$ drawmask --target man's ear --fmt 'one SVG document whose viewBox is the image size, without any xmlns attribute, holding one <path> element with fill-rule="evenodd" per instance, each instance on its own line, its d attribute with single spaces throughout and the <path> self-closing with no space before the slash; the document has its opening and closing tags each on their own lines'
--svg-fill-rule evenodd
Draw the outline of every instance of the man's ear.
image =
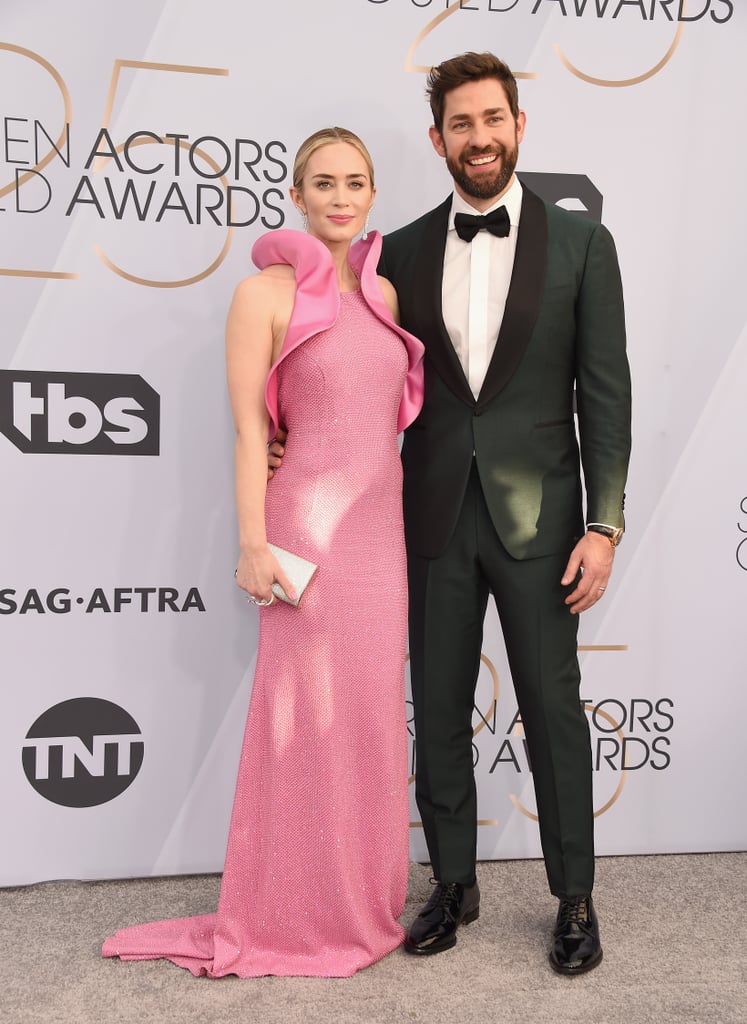
<svg viewBox="0 0 747 1024">
<path fill-rule="evenodd" d="M 446 157 L 446 150 L 444 144 L 442 135 L 435 125 L 431 125 L 429 129 L 429 136 L 433 146 L 438 155 L 442 157 Z"/>
<path fill-rule="evenodd" d="M 520 110 L 516 120 L 517 126 L 517 142 L 520 143 L 523 141 L 526 123 L 526 116 L 524 111 Z"/>
</svg>

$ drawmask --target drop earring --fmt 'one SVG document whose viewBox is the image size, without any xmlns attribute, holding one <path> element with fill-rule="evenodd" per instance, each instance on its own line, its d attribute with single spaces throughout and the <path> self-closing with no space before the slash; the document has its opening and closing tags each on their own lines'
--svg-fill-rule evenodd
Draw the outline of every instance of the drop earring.
<svg viewBox="0 0 747 1024">
<path fill-rule="evenodd" d="M 308 217 L 306 213 L 298 207 L 300 213 L 302 217 L 302 229 L 304 232 L 308 232 Z"/>
<path fill-rule="evenodd" d="M 367 240 L 368 236 L 369 224 L 370 210 L 368 214 L 367 214 L 363 229 L 362 236 L 362 240 Z"/>
</svg>

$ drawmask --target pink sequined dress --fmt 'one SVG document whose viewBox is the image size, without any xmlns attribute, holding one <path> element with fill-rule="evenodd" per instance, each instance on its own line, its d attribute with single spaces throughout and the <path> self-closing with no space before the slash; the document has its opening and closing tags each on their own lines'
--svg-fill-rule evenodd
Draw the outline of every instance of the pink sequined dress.
<svg viewBox="0 0 747 1024">
<path fill-rule="evenodd" d="M 103 955 L 131 959 L 166 958 L 200 976 L 253 975 L 350 976 L 400 945 L 404 933 L 398 922 L 406 895 L 408 852 L 407 742 L 404 694 L 407 594 L 397 433 L 417 415 L 422 399 L 422 345 L 392 323 L 375 275 L 381 240 L 376 234 L 351 249 L 351 262 L 362 283 L 360 291 L 339 294 L 332 258 L 323 243 L 297 232 L 275 231 L 257 241 L 251 256 L 260 268 L 281 262 L 295 266 L 298 294 L 283 350 L 267 381 L 266 398 L 272 421 L 288 428 L 289 438 L 282 468 L 268 486 L 266 508 L 268 538 L 320 565 L 298 609 L 280 602 L 260 611 L 260 634 L 255 676 L 240 763 L 217 913 L 121 929 L 104 943 Z"/>
</svg>

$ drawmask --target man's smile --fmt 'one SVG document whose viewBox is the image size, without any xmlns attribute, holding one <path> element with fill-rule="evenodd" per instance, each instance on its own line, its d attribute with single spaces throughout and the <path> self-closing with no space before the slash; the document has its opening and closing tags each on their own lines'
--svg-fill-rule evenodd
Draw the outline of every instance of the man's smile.
<svg viewBox="0 0 747 1024">
<path fill-rule="evenodd" d="M 492 163 L 497 159 L 498 155 L 497 153 L 491 153 L 489 154 L 484 154 L 479 156 L 467 158 L 466 162 L 471 166 L 481 166 Z"/>
</svg>

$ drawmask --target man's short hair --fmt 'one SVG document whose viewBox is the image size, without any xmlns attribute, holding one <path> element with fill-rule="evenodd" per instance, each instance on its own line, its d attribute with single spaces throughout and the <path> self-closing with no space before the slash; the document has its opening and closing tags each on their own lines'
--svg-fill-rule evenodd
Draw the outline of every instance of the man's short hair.
<svg viewBox="0 0 747 1024">
<path fill-rule="evenodd" d="M 494 78 L 502 84 L 506 93 L 512 115 L 516 119 L 519 113 L 518 88 L 516 80 L 508 65 L 489 52 L 479 53 L 470 51 L 447 60 L 432 68 L 427 79 L 426 93 L 429 99 L 435 127 L 441 133 L 446 94 L 464 84 L 488 78 Z"/>
</svg>

